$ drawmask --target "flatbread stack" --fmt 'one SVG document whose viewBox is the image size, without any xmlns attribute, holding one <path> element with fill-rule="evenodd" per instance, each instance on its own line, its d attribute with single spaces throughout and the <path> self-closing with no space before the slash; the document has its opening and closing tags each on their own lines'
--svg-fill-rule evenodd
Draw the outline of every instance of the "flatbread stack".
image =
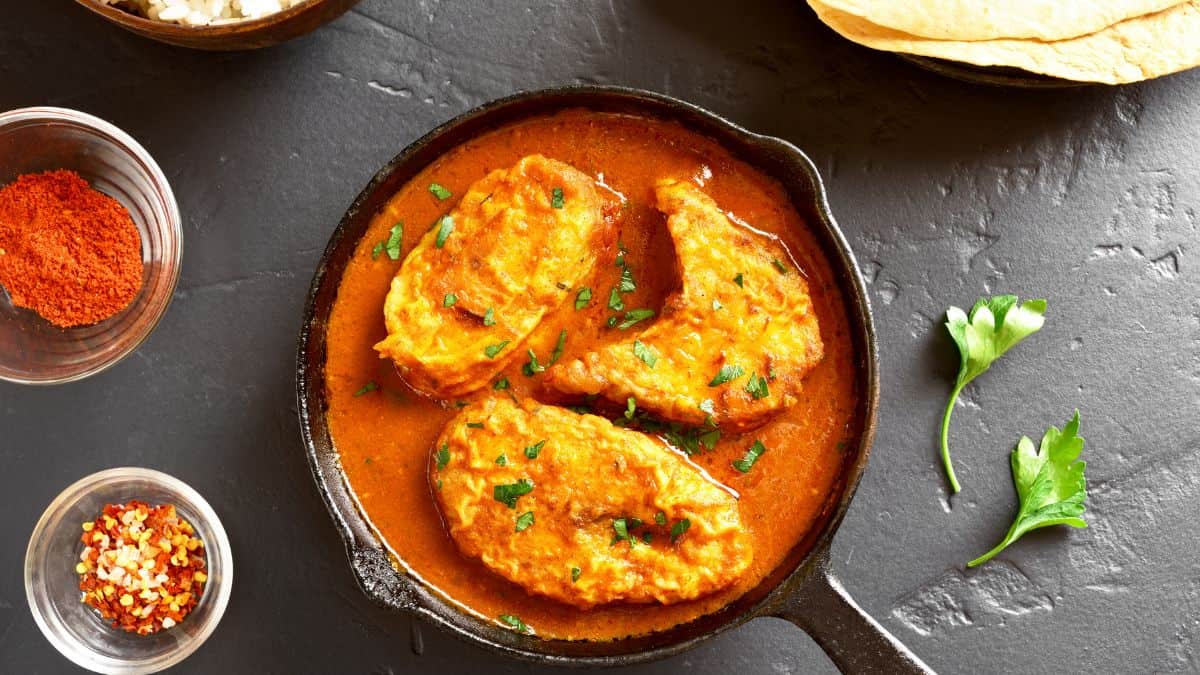
<svg viewBox="0 0 1200 675">
<path fill-rule="evenodd" d="M 1200 65 L 1200 0 L 807 0 L 822 21 L 846 38 L 870 48 L 985 66 L 1002 66 L 1074 81 L 1121 84 L 1154 78 Z"/>
</svg>

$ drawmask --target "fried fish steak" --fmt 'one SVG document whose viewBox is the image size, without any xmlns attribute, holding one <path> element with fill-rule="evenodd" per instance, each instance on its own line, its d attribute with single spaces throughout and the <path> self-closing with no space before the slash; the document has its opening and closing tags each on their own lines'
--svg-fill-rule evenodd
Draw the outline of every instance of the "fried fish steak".
<svg viewBox="0 0 1200 675">
<path fill-rule="evenodd" d="M 460 550 L 528 591 L 582 608 L 614 602 L 670 604 L 697 598 L 733 584 L 751 565 L 753 550 L 734 496 L 676 451 L 650 436 L 620 428 L 603 418 L 529 400 L 519 403 L 493 396 L 464 408 L 444 429 L 434 449 L 430 470 L 436 498 L 450 533 Z"/>
<path fill-rule="evenodd" d="M 782 244 L 733 223 L 710 197 L 692 183 L 666 179 L 656 186 L 657 207 L 667 215 L 667 225 L 675 245 L 681 289 L 666 297 L 661 317 L 639 334 L 635 334 L 575 360 L 560 363 L 547 372 L 546 386 L 568 395 L 598 395 L 622 405 L 631 396 L 638 406 L 666 419 L 699 426 L 707 423 L 737 430 L 753 428 L 797 401 L 803 377 L 824 357 L 819 327 L 803 274 L 791 263 Z"/>
<path fill-rule="evenodd" d="M 433 226 L 407 257 L 394 278 L 383 308 L 388 336 L 374 347 L 383 357 L 392 359 L 409 385 L 432 396 L 446 398 L 465 394 L 483 387 L 519 353 L 519 346 L 548 312 L 559 306 L 570 295 L 570 289 L 592 272 L 597 255 L 611 243 L 611 221 L 603 213 L 604 202 L 593 179 L 567 164 L 538 155 L 524 157 L 509 169 L 495 170 L 472 185 L 456 207 Z"/>
</svg>

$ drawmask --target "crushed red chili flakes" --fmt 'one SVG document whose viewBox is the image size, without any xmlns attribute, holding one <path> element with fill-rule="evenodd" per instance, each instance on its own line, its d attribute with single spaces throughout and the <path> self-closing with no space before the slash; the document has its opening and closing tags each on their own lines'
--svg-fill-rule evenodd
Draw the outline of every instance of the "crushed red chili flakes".
<svg viewBox="0 0 1200 675">
<path fill-rule="evenodd" d="M 84 545 L 76 570 L 81 576 L 82 601 L 95 609 L 116 628 L 143 635 L 149 635 L 174 626 L 185 618 L 198 602 L 206 582 L 204 546 L 189 523 L 178 515 L 173 505 L 151 506 L 132 499 L 127 505 L 106 505 L 96 521 L 83 523 L 81 539 Z"/>
</svg>

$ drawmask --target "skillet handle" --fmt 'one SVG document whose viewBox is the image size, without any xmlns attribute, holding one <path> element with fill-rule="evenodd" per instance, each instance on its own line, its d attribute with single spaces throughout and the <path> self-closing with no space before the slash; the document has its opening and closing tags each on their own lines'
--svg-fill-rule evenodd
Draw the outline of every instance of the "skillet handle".
<svg viewBox="0 0 1200 675">
<path fill-rule="evenodd" d="M 778 616 L 792 622 L 811 636 L 822 648 L 842 673 L 849 675 L 868 674 L 908 674 L 935 675 L 934 671 L 880 624 L 858 606 L 831 571 L 827 551 L 819 554 L 808 577 L 777 612 Z"/>
</svg>

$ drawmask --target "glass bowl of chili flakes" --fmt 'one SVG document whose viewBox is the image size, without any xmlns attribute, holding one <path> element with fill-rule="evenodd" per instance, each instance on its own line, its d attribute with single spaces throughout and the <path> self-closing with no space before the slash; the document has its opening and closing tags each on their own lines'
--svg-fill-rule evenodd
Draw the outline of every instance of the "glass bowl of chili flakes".
<svg viewBox="0 0 1200 675">
<path fill-rule="evenodd" d="M 213 633 L 227 606 L 232 589 L 233 569 L 229 539 L 215 511 L 194 489 L 170 475 L 150 469 L 127 467 L 104 470 L 82 479 L 64 490 L 48 507 L 36 525 L 27 548 L 24 573 L 27 599 L 38 627 L 56 649 L 75 664 L 99 673 L 124 674 L 157 672 L 178 663 L 195 651 Z M 140 599 L 125 600 L 119 583 L 109 607 L 116 609 L 119 626 L 96 609 L 82 588 L 95 588 L 93 575 L 82 573 L 90 553 L 82 536 L 105 529 L 106 515 L 119 517 L 126 507 L 137 507 L 147 528 L 155 522 L 154 507 L 171 506 L 190 534 L 174 543 L 186 544 L 177 554 L 190 560 L 189 580 L 203 581 L 192 586 L 194 606 L 177 621 L 164 619 L 167 607 L 156 607 L 158 618 L 151 631 L 138 632 L 121 610 L 141 607 L 148 603 Z M 137 530 L 140 526 L 134 518 L 125 519 Z M 149 519 L 145 519 L 146 506 L 152 511 Z M 157 593 L 140 596 L 157 599 Z M 171 570 L 172 582 L 178 571 Z"/>
<path fill-rule="evenodd" d="M 10 260 L 0 270 L 23 287 L 6 289 L 0 279 L 0 379 L 23 384 L 56 384 L 80 379 L 107 369 L 134 351 L 151 333 L 165 313 L 174 292 L 182 261 L 182 227 L 177 203 L 165 175 L 146 150 L 121 129 L 92 115 L 64 108 L 36 107 L 0 112 L 0 191 L 22 188 L 0 201 L 0 242 L 18 250 L 0 250 Z M 43 184 L 41 198 L 19 182 L 58 174 L 91 193 L 88 204 L 110 203 L 108 210 L 129 212 L 104 218 L 60 194 L 51 195 Z M 121 256 L 111 249 L 118 234 L 92 225 L 108 221 L 121 226 Z M 28 306 L 57 303 L 58 313 L 46 319 Z M 57 232 L 42 219 L 59 224 Z"/>
</svg>

